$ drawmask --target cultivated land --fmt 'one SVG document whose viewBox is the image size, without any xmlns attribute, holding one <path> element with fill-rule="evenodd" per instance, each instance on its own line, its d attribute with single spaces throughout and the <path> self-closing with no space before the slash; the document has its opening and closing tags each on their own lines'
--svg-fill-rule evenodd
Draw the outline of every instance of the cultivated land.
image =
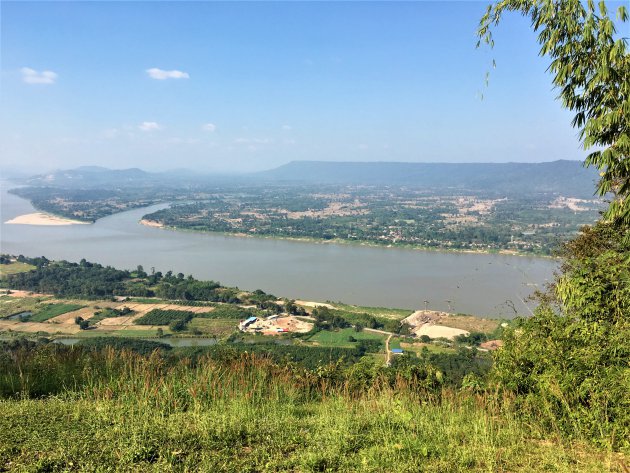
<svg viewBox="0 0 630 473">
<path fill-rule="evenodd" d="M 0 469 L 11 471 L 434 471 L 493 471 L 626 472 L 627 459 L 622 450 L 596 446 L 577 434 L 569 440 L 560 434 L 556 421 L 510 395 L 484 387 L 493 358 L 480 344 L 485 340 L 501 338 L 504 322 L 436 311 L 362 307 L 334 302 L 280 300 L 262 291 L 249 292 L 180 275 L 122 271 L 83 261 L 79 264 L 36 258 L 21 262 L 3 254 L 7 275 L 0 279 L 6 293 L 0 296 L 0 461 Z M 465 330 L 465 338 L 433 338 L 418 334 L 417 328 Z M 172 347 L 164 343 L 177 338 L 201 340 L 212 336 L 209 346 Z M 66 347 L 50 339 L 78 338 L 78 346 Z M 255 322 L 244 328 L 240 321 L 254 318 Z M 165 297 L 183 293 L 189 300 Z M 93 295 L 94 286 L 106 294 Z M 10 281 L 22 289 L 12 290 Z M 141 318 L 151 325 L 138 325 Z M 86 297 L 68 295 L 83 292 Z"/>
<path fill-rule="evenodd" d="M 409 311 L 398 309 L 374 308 L 296 300 L 296 305 L 304 308 L 306 314 L 302 317 L 283 314 L 267 317 L 259 317 L 255 322 L 239 331 L 239 319 L 232 318 L 212 317 L 216 307 L 186 305 L 184 301 L 149 303 L 152 299 L 146 299 L 141 302 L 130 300 L 116 301 L 69 299 L 61 299 L 49 294 L 34 294 L 21 291 L 11 291 L 8 295 L 0 296 L 0 336 L 24 334 L 61 338 L 70 335 L 77 338 L 104 336 L 115 336 L 149 338 L 158 338 L 158 329 L 163 330 L 160 336 L 209 337 L 223 339 L 238 333 L 276 337 L 288 336 L 292 334 L 307 334 L 314 329 L 314 318 L 309 315 L 313 308 L 324 307 L 344 314 L 350 319 L 352 314 L 359 316 L 373 315 L 400 322 Z M 300 346 L 333 346 L 351 348 L 360 340 L 375 340 L 384 341 L 391 332 L 381 329 L 366 328 L 359 331 L 352 328 L 317 331 L 305 338 L 298 339 Z M 489 334 L 499 326 L 496 321 L 429 311 L 419 311 L 415 313 L 435 314 L 434 319 L 440 321 L 440 326 L 428 322 L 424 332 L 434 338 L 453 338 L 450 333 L 437 331 L 431 336 L 431 328 L 451 330 L 456 334 L 485 330 Z M 186 330 L 174 334 L 166 325 L 138 325 L 135 321 L 157 309 L 161 311 L 188 312 L 193 314 Z M 87 330 L 82 330 L 76 322 L 78 318 L 92 323 Z M 224 304 L 223 307 L 247 310 L 252 307 Z M 130 311 L 129 315 L 118 315 L 115 311 L 103 316 L 108 310 Z M 468 331 L 445 326 L 452 321 L 453 326 L 468 327 Z M 20 318 L 18 314 L 29 314 Z"/>
</svg>

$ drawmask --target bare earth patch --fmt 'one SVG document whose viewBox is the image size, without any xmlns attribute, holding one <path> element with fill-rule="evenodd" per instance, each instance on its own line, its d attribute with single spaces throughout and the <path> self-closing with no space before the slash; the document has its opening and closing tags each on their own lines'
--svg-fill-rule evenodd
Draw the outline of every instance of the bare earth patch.
<svg viewBox="0 0 630 473">
<path fill-rule="evenodd" d="M 151 227 L 155 227 L 159 228 L 164 227 L 164 224 L 160 222 L 155 221 L 151 220 L 143 219 L 139 222 L 143 225 Z"/>
<path fill-rule="evenodd" d="M 335 308 L 333 305 L 325 303 L 316 302 L 308 301 L 297 300 L 296 299 L 295 304 L 306 307 L 312 308 L 321 307 L 325 307 L 330 309 L 334 309 Z"/>
<path fill-rule="evenodd" d="M 418 310 L 402 321 L 414 328 L 418 328 L 424 325 L 438 325 L 455 329 L 465 332 L 482 332 L 486 333 L 494 331 L 498 325 L 498 321 L 471 316 L 451 314 L 446 312 L 426 310 Z M 424 332 L 418 335 L 425 334 L 431 336 L 430 334 Z"/>
<path fill-rule="evenodd" d="M 460 335 L 467 335 L 470 333 L 467 331 L 458 329 L 439 325 L 424 324 L 413 331 L 418 336 L 426 335 L 432 338 L 446 338 L 451 340 Z"/>
<path fill-rule="evenodd" d="M 79 326 L 75 324 L 54 325 L 46 322 L 22 322 L 11 320 L 0 320 L 0 331 L 9 330 L 17 332 L 35 333 L 40 332 L 44 332 L 53 333 L 57 332 L 73 334 L 79 332 L 80 330 Z"/>
<path fill-rule="evenodd" d="M 285 316 L 269 320 L 261 319 L 258 320 L 247 327 L 246 332 L 260 332 L 265 335 L 275 335 L 287 332 L 307 333 L 312 329 L 313 324 L 300 320 L 292 316 Z"/>
</svg>

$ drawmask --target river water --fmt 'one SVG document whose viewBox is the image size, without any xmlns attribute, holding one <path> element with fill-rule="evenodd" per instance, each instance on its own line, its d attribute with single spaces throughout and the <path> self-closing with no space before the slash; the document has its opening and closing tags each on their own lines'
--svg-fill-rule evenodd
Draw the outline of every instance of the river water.
<svg viewBox="0 0 630 473">
<path fill-rule="evenodd" d="M 142 216 L 165 206 L 161 205 L 119 213 L 99 220 L 92 225 L 40 226 L 3 223 L 14 217 L 35 211 L 28 201 L 7 193 L 9 183 L 0 181 L 0 252 L 78 261 L 82 258 L 123 269 L 133 269 L 138 265 L 164 272 L 168 270 L 194 275 L 197 279 L 213 279 L 227 285 L 253 290 L 258 288 L 282 297 L 321 301 L 330 300 L 362 305 L 407 308 L 423 308 L 426 300 L 430 309 L 449 310 L 482 316 L 513 317 L 516 311 L 521 315 L 529 315 L 531 304 L 524 301 L 536 288 L 540 288 L 551 279 L 556 263 L 548 259 L 487 254 L 472 254 L 369 247 L 228 236 L 206 233 L 184 232 L 143 226 L 138 223 Z"/>
</svg>

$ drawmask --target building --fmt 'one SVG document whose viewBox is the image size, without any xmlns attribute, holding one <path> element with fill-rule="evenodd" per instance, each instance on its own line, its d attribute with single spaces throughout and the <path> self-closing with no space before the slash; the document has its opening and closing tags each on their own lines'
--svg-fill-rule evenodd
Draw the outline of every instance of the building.
<svg viewBox="0 0 630 473">
<path fill-rule="evenodd" d="M 252 324 L 258 320 L 258 318 L 253 316 L 251 317 L 250 317 L 240 323 L 240 329 L 243 330 L 244 330 Z"/>
</svg>

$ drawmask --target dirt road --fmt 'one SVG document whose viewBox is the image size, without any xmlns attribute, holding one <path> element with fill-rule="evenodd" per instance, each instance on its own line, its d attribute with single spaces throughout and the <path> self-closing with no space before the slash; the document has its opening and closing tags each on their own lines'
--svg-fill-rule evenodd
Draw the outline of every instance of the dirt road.
<svg viewBox="0 0 630 473">
<path fill-rule="evenodd" d="M 393 336 L 393 334 L 390 334 L 386 341 L 386 352 L 387 356 L 386 361 L 386 366 L 389 366 L 391 363 L 391 352 L 389 346 L 390 341 Z"/>
</svg>

